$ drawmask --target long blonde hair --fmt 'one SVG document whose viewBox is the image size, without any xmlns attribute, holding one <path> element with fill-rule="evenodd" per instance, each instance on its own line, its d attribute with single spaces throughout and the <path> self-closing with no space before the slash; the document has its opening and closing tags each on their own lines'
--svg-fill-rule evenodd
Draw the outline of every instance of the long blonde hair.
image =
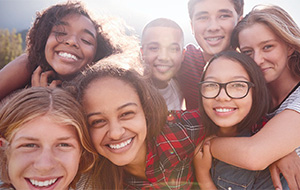
<svg viewBox="0 0 300 190">
<path fill-rule="evenodd" d="M 33 87 L 28 89 L 24 89 L 8 98 L 3 102 L 0 108 L 0 136 L 10 143 L 15 133 L 26 123 L 38 117 L 46 115 L 49 116 L 59 124 L 72 126 L 76 129 L 82 148 L 82 154 L 79 166 L 78 172 L 71 184 L 71 187 L 75 187 L 76 182 L 79 180 L 81 174 L 91 169 L 97 156 L 93 153 L 94 151 L 88 132 L 86 125 L 86 119 L 81 106 L 71 94 L 59 88 L 49 89 L 51 88 L 37 87 Z M 10 187 L 11 186 L 7 171 L 7 157 L 5 153 L 7 150 L 2 148 L 1 157 L 2 162 L 1 165 L 1 172 L 0 177 L 6 187 Z"/>
<path fill-rule="evenodd" d="M 278 6 L 274 5 L 257 5 L 239 22 L 235 28 L 232 33 L 231 42 L 232 47 L 235 49 L 240 47 L 239 40 L 239 33 L 243 30 L 251 26 L 256 23 L 260 23 L 265 25 L 270 28 L 273 33 L 277 35 L 280 39 L 290 47 L 296 49 L 293 53 L 289 58 L 288 66 L 293 74 L 299 77 L 300 75 L 300 30 L 296 23 L 292 18 L 285 10 Z"/>
</svg>

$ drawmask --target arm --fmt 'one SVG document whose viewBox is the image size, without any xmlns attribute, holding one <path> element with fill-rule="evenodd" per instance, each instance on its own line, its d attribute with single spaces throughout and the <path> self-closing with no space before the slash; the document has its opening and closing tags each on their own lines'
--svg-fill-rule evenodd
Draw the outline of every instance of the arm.
<svg viewBox="0 0 300 190">
<path fill-rule="evenodd" d="M 202 151 L 201 148 L 202 143 L 199 144 L 195 150 L 195 156 L 193 161 L 194 165 L 196 178 L 199 186 L 200 186 L 200 188 L 204 190 L 207 189 L 217 189 L 212 179 L 210 174 L 210 170 L 212 163 L 212 157 L 210 152 L 209 141 L 208 141 L 204 144 L 203 149 Z"/>
<path fill-rule="evenodd" d="M 276 163 L 271 164 L 269 168 L 274 186 L 274 187 L 278 187 L 283 190 L 282 185 L 280 179 L 280 173 L 282 173 L 286 180 L 290 189 L 300 189 L 300 159 L 295 150 L 293 152 L 275 162 Z"/>
<path fill-rule="evenodd" d="M 22 88 L 28 84 L 31 78 L 31 73 L 33 72 L 29 70 L 27 66 L 29 63 L 28 58 L 26 54 L 22 54 L 14 60 L 9 63 L 3 68 L 0 71 L 0 100 L 15 90 Z"/>
<path fill-rule="evenodd" d="M 300 117 L 299 113 L 291 110 L 284 110 L 273 118 L 256 134 L 251 137 L 243 137 L 221 138 L 215 138 L 211 140 L 211 149 L 212 155 L 218 159 L 233 165 L 250 170 L 261 170 L 265 169 L 269 165 L 279 159 L 285 156 L 295 150 L 300 144 Z"/>
</svg>

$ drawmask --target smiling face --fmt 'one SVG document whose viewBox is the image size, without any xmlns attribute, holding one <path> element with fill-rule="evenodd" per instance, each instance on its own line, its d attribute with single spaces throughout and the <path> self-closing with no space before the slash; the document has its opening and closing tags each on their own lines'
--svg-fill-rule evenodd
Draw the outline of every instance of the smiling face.
<svg viewBox="0 0 300 190">
<path fill-rule="evenodd" d="M 270 28 L 265 25 L 260 23 L 256 23 L 251 26 L 244 29 L 239 33 L 239 41 L 241 52 L 246 54 L 253 58 L 260 67 L 264 74 L 264 76 L 267 82 L 268 83 L 285 80 L 291 77 L 286 77 L 291 75 L 291 71 L 289 70 L 287 65 L 288 63 L 288 56 L 293 53 L 293 49 L 288 47 L 279 37 L 275 35 Z"/>
<path fill-rule="evenodd" d="M 147 28 L 143 35 L 142 46 L 143 59 L 147 65 L 149 65 L 152 72 L 152 78 L 155 84 L 159 88 L 165 88 L 170 80 L 175 76 L 180 67 L 184 57 L 183 42 L 183 36 L 180 30 L 170 27 L 165 27 L 158 26 L 152 27 Z"/>
<path fill-rule="evenodd" d="M 77 14 L 70 14 L 61 19 L 60 25 L 54 25 L 46 43 L 45 52 L 46 59 L 50 66 L 63 78 L 67 78 L 81 70 L 83 67 L 92 62 L 95 56 L 97 46 L 96 31 L 95 27 L 90 19 L 84 16 Z"/>
<path fill-rule="evenodd" d="M 223 136 L 232 136 L 236 135 L 236 125 L 240 122 L 246 117 L 250 110 L 252 105 L 252 91 L 251 88 L 247 96 L 241 99 L 232 99 L 228 96 L 222 87 L 220 94 L 216 98 L 212 99 L 207 99 L 202 97 L 203 105 L 204 109 L 206 113 L 213 122 L 221 128 L 218 135 Z M 250 79 L 245 69 L 241 66 L 239 62 L 223 57 L 221 57 L 216 59 L 211 63 L 207 69 L 204 79 L 204 81 L 211 81 L 215 82 L 224 83 L 232 81 L 246 81 L 250 82 Z"/>
<path fill-rule="evenodd" d="M 145 141 L 147 133 L 147 128 L 146 121 L 140 99 L 134 88 L 130 85 L 118 79 L 110 77 L 106 77 L 101 79 L 96 79 L 89 84 L 84 93 L 83 100 L 83 105 L 88 117 L 88 121 L 90 128 L 90 134 L 94 145 L 98 153 L 102 155 L 118 166 L 135 165 L 139 163 L 145 163 L 146 149 L 146 143 Z"/>
<path fill-rule="evenodd" d="M 42 188 L 62 190 L 68 190 L 70 184 L 73 180 L 77 172 L 81 154 L 81 147 L 78 139 L 76 130 L 74 127 L 70 126 L 59 125 L 53 122 L 51 118 L 47 116 L 43 116 L 32 120 L 22 126 L 15 134 L 11 141 L 11 142 L 8 154 L 8 171 L 11 182 L 17 190 L 30 189 L 38 189 Z"/>
<path fill-rule="evenodd" d="M 229 0 L 202 0 L 197 3 L 194 8 L 194 13 L 191 20 L 191 24 L 194 35 L 197 42 L 203 50 L 205 60 L 208 61 L 213 55 L 229 48 L 231 35 L 233 29 L 236 25 L 239 19 L 237 12 L 235 11 L 234 4 Z"/>
</svg>

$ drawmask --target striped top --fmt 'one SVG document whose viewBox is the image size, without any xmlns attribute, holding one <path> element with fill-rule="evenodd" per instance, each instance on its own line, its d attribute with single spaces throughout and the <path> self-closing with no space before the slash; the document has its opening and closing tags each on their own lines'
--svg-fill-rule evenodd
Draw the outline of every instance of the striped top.
<svg viewBox="0 0 300 190">
<path fill-rule="evenodd" d="M 185 100 L 186 104 L 186 108 L 189 110 L 193 109 L 197 109 L 199 106 L 199 97 L 200 99 L 198 88 L 198 84 L 200 81 L 203 70 L 206 63 L 205 63 L 203 55 L 201 49 L 196 47 L 192 44 L 190 44 L 186 46 L 186 48 L 185 57 L 180 70 L 178 73 L 177 78 Z"/>
</svg>

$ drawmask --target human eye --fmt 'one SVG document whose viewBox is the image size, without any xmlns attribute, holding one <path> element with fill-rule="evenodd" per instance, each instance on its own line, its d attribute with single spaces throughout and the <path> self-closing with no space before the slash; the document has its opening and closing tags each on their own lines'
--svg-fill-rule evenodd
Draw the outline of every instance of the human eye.
<svg viewBox="0 0 300 190">
<path fill-rule="evenodd" d="M 57 36 L 64 36 L 68 34 L 66 32 L 58 31 L 53 31 L 54 35 Z"/>
<path fill-rule="evenodd" d="M 209 17 L 205 15 L 198 15 L 200 16 L 196 16 L 195 19 L 196 20 L 201 21 L 205 21 L 209 19 Z"/>
<path fill-rule="evenodd" d="M 221 19 L 225 19 L 233 17 L 231 16 L 233 15 L 226 13 L 228 14 L 225 13 L 223 14 L 221 14 L 220 17 Z"/>
<path fill-rule="evenodd" d="M 205 83 L 204 84 L 204 88 L 216 88 L 218 86 L 217 83 L 209 82 Z"/>
<path fill-rule="evenodd" d="M 70 147 L 72 146 L 68 143 L 59 143 L 59 145 L 57 146 L 62 147 Z"/>
<path fill-rule="evenodd" d="M 120 118 L 123 119 L 132 119 L 130 118 L 134 117 L 135 113 L 134 111 L 126 111 L 122 113 L 121 112 Z"/>
<path fill-rule="evenodd" d="M 245 82 L 231 82 L 233 83 L 229 83 L 229 87 L 231 88 L 238 89 L 243 89 L 247 88 L 247 83 Z"/>
<path fill-rule="evenodd" d="M 91 127 L 96 128 L 100 128 L 106 125 L 107 121 L 104 119 L 95 119 L 93 120 L 89 123 Z"/>
<path fill-rule="evenodd" d="M 21 147 L 26 148 L 34 148 L 39 147 L 35 144 L 33 143 L 25 143 L 27 144 L 22 144 Z"/>
<path fill-rule="evenodd" d="M 172 46 L 168 49 L 173 53 L 176 53 L 180 51 L 180 47 L 176 45 Z"/>
<path fill-rule="evenodd" d="M 270 49 L 274 46 L 270 44 L 267 45 L 266 44 L 263 48 L 263 50 L 267 50 L 265 51 L 272 50 Z"/>
<path fill-rule="evenodd" d="M 147 49 L 153 52 L 157 52 L 159 49 L 159 47 L 154 45 L 149 45 Z"/>
<path fill-rule="evenodd" d="M 92 45 L 96 43 L 95 42 L 94 37 L 93 39 L 90 35 L 89 37 L 89 34 L 87 34 L 80 37 L 80 38 L 82 42 L 88 45 Z"/>
<path fill-rule="evenodd" d="M 241 52 L 242 53 L 247 55 L 248 56 L 252 57 L 253 53 L 253 51 L 251 50 L 246 49 L 242 49 Z"/>
</svg>

